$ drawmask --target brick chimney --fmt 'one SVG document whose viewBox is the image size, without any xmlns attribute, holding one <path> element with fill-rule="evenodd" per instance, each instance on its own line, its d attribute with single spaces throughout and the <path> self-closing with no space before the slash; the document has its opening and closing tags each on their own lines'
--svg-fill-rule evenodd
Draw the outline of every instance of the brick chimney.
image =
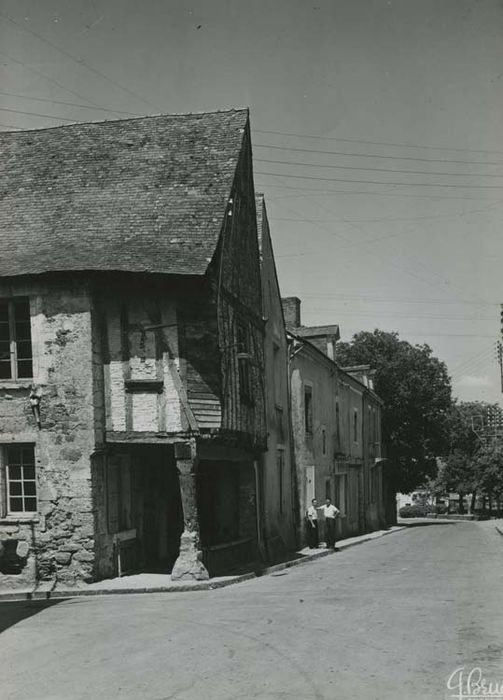
<svg viewBox="0 0 503 700">
<path fill-rule="evenodd" d="M 298 297 L 292 296 L 293 297 L 281 298 L 285 323 L 287 328 L 299 328 L 301 324 L 301 318 L 300 311 L 301 301 Z"/>
</svg>

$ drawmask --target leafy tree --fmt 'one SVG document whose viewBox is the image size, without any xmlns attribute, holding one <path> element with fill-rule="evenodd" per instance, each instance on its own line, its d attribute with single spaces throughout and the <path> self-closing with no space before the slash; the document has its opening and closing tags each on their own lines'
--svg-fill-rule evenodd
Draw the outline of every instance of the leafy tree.
<svg viewBox="0 0 503 700">
<path fill-rule="evenodd" d="M 449 440 L 448 449 L 441 462 L 434 486 L 436 492 L 452 491 L 459 494 L 459 500 L 460 512 L 463 512 L 463 495 L 472 493 L 472 509 L 474 508 L 477 493 L 484 495 L 501 493 L 499 479 L 503 478 L 503 457 L 499 449 L 493 446 L 484 446 L 473 429 L 473 424 L 480 423 L 480 418 L 487 415 L 493 406 L 485 402 L 460 402 L 454 404 L 448 416 L 447 422 L 449 433 Z"/>
<path fill-rule="evenodd" d="M 426 345 L 413 345 L 399 338 L 397 332 L 387 332 L 376 329 L 372 332 L 363 331 L 355 335 L 349 343 L 340 343 L 337 347 L 337 361 L 342 366 L 367 364 L 376 369 L 375 390 L 384 402 L 382 431 L 389 462 L 387 472 L 394 489 L 407 493 L 424 483 L 426 479 L 436 473 L 436 456 L 446 452 L 448 440 L 448 415 L 452 405 L 450 380 L 445 364 L 433 356 L 431 348 Z"/>
<path fill-rule="evenodd" d="M 494 497 L 498 503 L 498 509 L 500 509 L 503 495 L 503 449 L 501 445 L 496 444 L 481 448 L 477 455 L 474 467 L 476 476 L 475 487 L 484 497 L 487 496 L 491 502 Z"/>
</svg>

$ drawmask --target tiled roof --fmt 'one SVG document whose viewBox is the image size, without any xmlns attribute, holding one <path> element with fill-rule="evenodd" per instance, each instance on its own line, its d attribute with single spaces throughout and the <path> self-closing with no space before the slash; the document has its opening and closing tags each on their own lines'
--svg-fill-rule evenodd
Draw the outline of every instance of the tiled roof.
<svg viewBox="0 0 503 700">
<path fill-rule="evenodd" d="M 77 124 L 47 129 L 0 134 L 0 277 L 56 271 L 99 270 L 140 271 L 179 274 L 204 274 L 215 251 L 248 120 L 247 109 L 202 114 L 166 115 L 108 122 Z"/>
</svg>

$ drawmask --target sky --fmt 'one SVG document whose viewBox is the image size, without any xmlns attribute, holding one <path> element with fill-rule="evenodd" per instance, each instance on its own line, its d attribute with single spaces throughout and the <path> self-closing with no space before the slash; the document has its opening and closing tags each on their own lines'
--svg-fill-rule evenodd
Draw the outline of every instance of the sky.
<svg viewBox="0 0 503 700">
<path fill-rule="evenodd" d="M 302 298 L 302 321 L 306 325 L 339 323 L 343 341 L 361 330 L 393 330 L 412 343 L 427 343 L 448 368 L 458 399 L 501 402 L 501 387 L 495 347 L 500 335 L 503 199 L 503 2 L 496 0 L 201 0 L 0 0 L 0 130 L 43 128 L 78 121 L 125 118 L 132 115 L 206 111 L 246 106 L 250 108 L 256 189 L 265 193 L 282 295 Z"/>
</svg>

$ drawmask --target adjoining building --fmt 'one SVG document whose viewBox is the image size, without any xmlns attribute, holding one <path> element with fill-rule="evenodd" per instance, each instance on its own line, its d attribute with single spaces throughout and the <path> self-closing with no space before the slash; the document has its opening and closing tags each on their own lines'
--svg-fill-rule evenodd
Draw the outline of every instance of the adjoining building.
<svg viewBox="0 0 503 700">
<path fill-rule="evenodd" d="M 335 361 L 335 344 L 339 338 L 339 326 L 306 327 L 301 325 L 300 301 L 296 296 L 282 299 L 290 346 L 291 406 L 299 501 L 300 540 L 305 541 L 303 529 L 307 509 L 314 497 L 321 501 L 330 497 L 342 514 L 338 521 L 338 536 L 349 536 L 385 526 L 385 497 L 383 485 L 383 460 L 381 454 L 381 416 L 382 402 L 373 390 L 372 371 L 368 366 L 340 368 Z"/>
<path fill-rule="evenodd" d="M 295 549 L 297 524 L 297 491 L 291 426 L 288 363 L 289 352 L 282 305 L 264 196 L 259 194 L 256 199 L 258 233 L 259 237 L 264 325 L 264 372 L 267 438 L 267 451 L 263 454 L 261 468 L 261 486 L 259 499 L 261 511 L 263 557 L 268 561 L 274 561 L 283 557 L 287 552 Z"/>
<path fill-rule="evenodd" d="M 90 581 L 134 570 L 172 570 L 173 578 L 204 578 L 256 558 L 261 535 L 257 498 L 258 470 L 266 445 L 263 308 L 248 111 L 237 111 L 142 118 L 0 134 L 1 233 L 0 286 L 0 586 L 24 586 L 37 580 Z"/>
</svg>

